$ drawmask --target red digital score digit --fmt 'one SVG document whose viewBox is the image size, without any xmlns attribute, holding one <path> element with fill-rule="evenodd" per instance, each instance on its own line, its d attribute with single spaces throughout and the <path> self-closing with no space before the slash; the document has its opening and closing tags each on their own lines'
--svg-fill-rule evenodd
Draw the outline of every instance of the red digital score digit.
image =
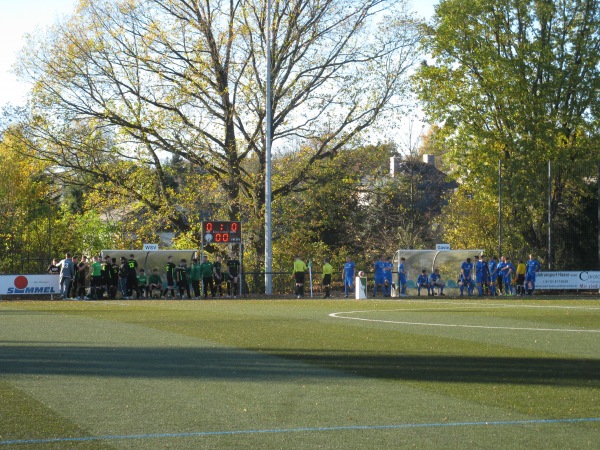
<svg viewBox="0 0 600 450">
<path fill-rule="evenodd" d="M 238 223 L 236 222 L 232 222 L 230 227 L 230 231 L 236 233 L 238 230 Z"/>
<path fill-rule="evenodd" d="M 224 243 L 229 242 L 230 238 L 228 233 L 215 233 L 214 235 L 214 239 L 215 243 Z"/>
<path fill-rule="evenodd" d="M 210 233 L 211 232 L 213 231 L 213 223 L 211 222 L 207 222 L 206 225 L 206 229 L 205 227 L 206 232 Z"/>
</svg>

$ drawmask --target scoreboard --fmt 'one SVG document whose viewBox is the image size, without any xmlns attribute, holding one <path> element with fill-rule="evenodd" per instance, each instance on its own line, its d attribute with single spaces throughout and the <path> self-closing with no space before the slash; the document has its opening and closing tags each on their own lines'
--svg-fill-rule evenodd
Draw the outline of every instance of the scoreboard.
<svg viewBox="0 0 600 450">
<path fill-rule="evenodd" d="M 227 244 L 232 243 L 241 243 L 241 221 L 205 221 L 202 226 L 202 238 L 204 245 L 218 243 L 223 243 Z"/>
</svg>

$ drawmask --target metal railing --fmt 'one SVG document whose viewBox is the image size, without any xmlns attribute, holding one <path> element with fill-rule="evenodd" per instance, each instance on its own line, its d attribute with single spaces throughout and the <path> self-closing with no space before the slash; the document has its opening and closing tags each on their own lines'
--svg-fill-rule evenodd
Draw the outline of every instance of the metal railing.
<svg viewBox="0 0 600 450">
<path fill-rule="evenodd" d="M 265 295 L 265 272 L 245 272 L 242 274 L 243 282 L 243 295 Z M 285 295 L 293 295 L 295 292 L 295 281 L 291 276 L 290 272 L 271 272 L 272 278 L 272 296 Z M 313 274 L 313 295 L 317 297 L 322 296 L 324 292 L 322 286 L 322 275 L 320 274 Z M 333 293 L 343 293 L 343 284 L 341 280 L 333 280 L 331 287 Z M 305 296 L 309 298 L 310 292 L 310 281 L 308 273 L 305 280 Z"/>
</svg>

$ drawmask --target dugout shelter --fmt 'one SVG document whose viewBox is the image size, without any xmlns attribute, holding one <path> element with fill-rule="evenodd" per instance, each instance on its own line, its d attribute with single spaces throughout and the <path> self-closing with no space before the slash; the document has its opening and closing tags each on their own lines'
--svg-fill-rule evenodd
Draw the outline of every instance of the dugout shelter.
<svg viewBox="0 0 600 450">
<path fill-rule="evenodd" d="M 396 251 L 393 261 L 394 267 L 394 271 L 396 271 L 401 257 L 406 259 L 404 266 L 407 275 L 408 289 L 416 287 L 416 280 L 423 269 L 427 270 L 428 274 L 432 273 L 435 268 L 439 269 L 442 278 L 446 283 L 447 288 L 451 288 L 456 287 L 456 282 L 460 273 L 462 263 L 469 257 L 473 263 L 475 255 L 481 257 L 484 252 L 482 249 L 458 250 L 425 250 L 401 249 Z M 394 283 L 398 281 L 396 276 Z"/>
<path fill-rule="evenodd" d="M 186 259 L 189 267 L 193 258 L 199 254 L 196 250 L 156 250 L 152 251 L 142 250 L 102 250 L 101 255 L 102 259 L 109 255 L 112 258 L 117 258 L 117 264 L 122 256 L 129 260 L 129 255 L 133 254 L 139 268 L 144 270 L 146 274 L 151 274 L 154 268 L 158 269 L 159 274 L 164 278 L 165 272 L 165 268 L 168 256 L 173 256 L 173 263 L 178 266 L 180 259 Z"/>
</svg>

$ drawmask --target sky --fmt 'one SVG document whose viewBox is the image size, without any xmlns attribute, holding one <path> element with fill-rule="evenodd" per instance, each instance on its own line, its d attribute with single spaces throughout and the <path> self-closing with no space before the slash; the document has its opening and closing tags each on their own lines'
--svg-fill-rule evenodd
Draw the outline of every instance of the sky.
<svg viewBox="0 0 600 450">
<path fill-rule="evenodd" d="M 29 88 L 27 84 L 19 81 L 15 75 L 11 73 L 19 52 L 25 44 L 25 34 L 34 33 L 51 25 L 59 19 L 68 15 L 74 10 L 77 0 L 0 0 L 0 58 L 0 108 L 9 103 L 16 105 L 24 105 L 26 94 Z M 433 13 L 433 9 L 438 0 L 412 0 L 413 8 L 417 15 L 424 18 L 430 18 Z"/>
</svg>

